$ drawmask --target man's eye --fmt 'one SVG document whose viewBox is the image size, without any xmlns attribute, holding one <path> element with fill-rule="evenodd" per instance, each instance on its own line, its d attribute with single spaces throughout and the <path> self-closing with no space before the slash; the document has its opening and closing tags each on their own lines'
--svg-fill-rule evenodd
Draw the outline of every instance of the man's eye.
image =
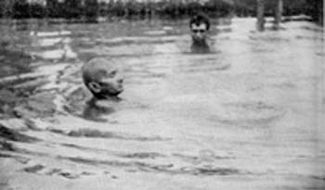
<svg viewBox="0 0 325 190">
<path fill-rule="evenodd" d="M 202 29 L 198 30 L 194 29 L 195 30 L 191 30 L 195 33 L 204 33 L 206 31 Z"/>
<path fill-rule="evenodd" d="M 109 76 L 107 77 L 114 77 L 117 73 L 117 71 L 113 71 L 107 75 Z"/>
</svg>

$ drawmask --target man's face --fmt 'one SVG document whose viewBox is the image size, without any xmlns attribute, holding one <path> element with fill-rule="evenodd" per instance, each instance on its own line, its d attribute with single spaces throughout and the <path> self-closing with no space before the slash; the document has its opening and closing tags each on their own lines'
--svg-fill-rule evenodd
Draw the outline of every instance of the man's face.
<svg viewBox="0 0 325 190">
<path fill-rule="evenodd" d="M 108 93 L 106 94 L 112 96 L 116 96 L 119 94 L 123 91 L 123 79 L 117 69 L 110 69 L 112 70 L 107 70 L 106 73 L 101 79 L 99 83 L 101 87 L 101 92 L 104 93 Z"/>
<path fill-rule="evenodd" d="M 204 41 L 206 39 L 207 35 L 207 26 L 205 23 L 195 24 L 194 22 L 191 26 L 192 39 L 196 42 Z"/>
<path fill-rule="evenodd" d="M 108 69 L 99 74 L 101 75 L 101 76 L 99 80 L 95 82 L 91 82 L 89 85 L 93 92 L 94 92 L 99 96 L 97 97 L 106 98 L 119 95 L 123 90 L 123 79 L 121 75 L 119 74 L 118 70 L 114 68 L 115 69 Z"/>
</svg>

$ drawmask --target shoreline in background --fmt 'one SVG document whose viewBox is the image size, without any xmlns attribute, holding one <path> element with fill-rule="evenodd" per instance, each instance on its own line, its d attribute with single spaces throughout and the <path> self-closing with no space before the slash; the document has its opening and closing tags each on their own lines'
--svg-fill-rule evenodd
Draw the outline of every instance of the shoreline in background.
<svg viewBox="0 0 325 190">
<path fill-rule="evenodd" d="M 181 0 L 169 1 L 106 1 L 86 0 L 82 1 L 76 0 L 62 1 L 54 0 L 41 3 L 34 2 L 30 3 L 26 0 L 22 0 L 9 3 L 0 2 L 0 18 L 14 18 L 18 19 L 27 18 L 51 18 L 80 19 L 86 22 L 96 22 L 100 18 L 105 20 L 126 19 L 150 19 L 154 18 L 165 19 L 182 19 L 192 15 L 196 12 L 203 12 L 213 18 L 217 18 L 232 15 L 239 17 L 247 17 L 251 16 L 255 17 L 257 13 L 256 1 L 246 0 L 237 1 L 229 0 L 216 0 L 196 1 L 185 1 Z M 323 0 L 316 0 L 311 2 L 306 0 L 298 0 L 293 3 L 289 0 L 283 0 L 283 16 L 290 16 L 300 14 L 305 14 L 311 16 L 313 20 L 321 24 L 323 19 Z M 274 3 L 277 1 L 265 1 L 265 16 L 274 16 Z"/>
</svg>

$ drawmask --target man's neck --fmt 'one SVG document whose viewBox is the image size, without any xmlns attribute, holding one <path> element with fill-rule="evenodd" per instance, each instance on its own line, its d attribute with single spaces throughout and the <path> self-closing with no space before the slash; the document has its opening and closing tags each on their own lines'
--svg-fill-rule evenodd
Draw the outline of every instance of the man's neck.
<svg viewBox="0 0 325 190">
<path fill-rule="evenodd" d="M 202 41 L 193 41 L 191 48 L 192 53 L 208 53 L 210 52 L 210 48 L 206 41 L 204 40 Z"/>
<path fill-rule="evenodd" d="M 208 46 L 207 42 L 205 41 L 207 40 L 194 40 L 192 44 L 194 46 L 200 47 L 204 47 Z"/>
<path fill-rule="evenodd" d="M 107 95 L 98 95 L 92 98 L 95 99 L 97 101 L 109 101 L 116 102 L 121 101 L 121 98 L 117 97 L 119 96 L 115 96 L 111 95 L 113 96 Z"/>
<path fill-rule="evenodd" d="M 115 107 L 117 103 L 119 103 L 122 99 L 116 96 L 112 96 L 110 97 L 102 98 L 98 98 L 94 97 L 87 102 L 88 106 L 99 108 L 111 108 Z"/>
</svg>

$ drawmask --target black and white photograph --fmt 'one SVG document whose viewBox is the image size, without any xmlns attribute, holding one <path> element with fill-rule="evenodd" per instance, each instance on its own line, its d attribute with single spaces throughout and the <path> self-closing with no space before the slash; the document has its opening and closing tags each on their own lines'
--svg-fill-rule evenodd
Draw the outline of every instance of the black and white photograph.
<svg viewBox="0 0 325 190">
<path fill-rule="evenodd" d="M 324 0 L 0 0 L 0 190 L 325 190 L 325 69 Z"/>
</svg>

